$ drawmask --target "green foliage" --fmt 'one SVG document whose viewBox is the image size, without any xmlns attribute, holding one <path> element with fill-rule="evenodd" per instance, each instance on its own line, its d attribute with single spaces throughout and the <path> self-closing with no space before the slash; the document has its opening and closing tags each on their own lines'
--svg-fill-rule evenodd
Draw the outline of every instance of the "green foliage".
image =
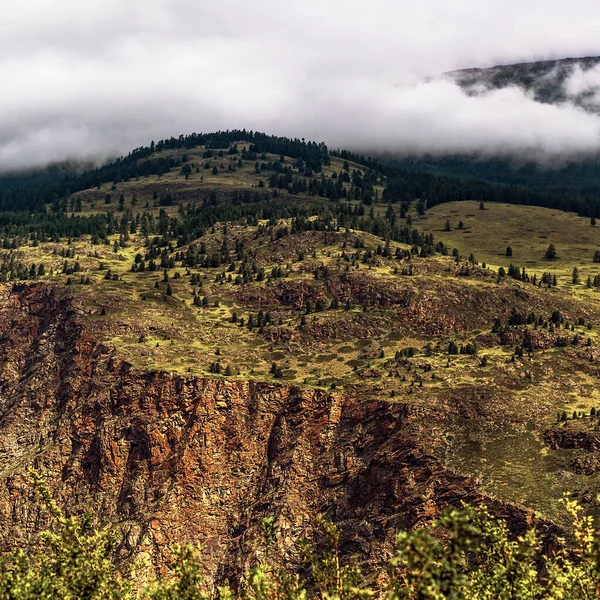
<svg viewBox="0 0 600 600">
<path fill-rule="evenodd" d="M 53 527 L 42 533 L 36 545 L 26 550 L 17 549 L 2 557 L 0 564 L 0 598 L 9 600 L 104 600 L 133 598 L 131 582 L 119 574 L 112 558 L 115 547 L 115 539 L 105 530 L 94 529 L 89 518 L 66 517 L 53 499 L 37 473 L 31 469 L 31 476 L 46 508 L 53 518 Z"/>
<path fill-rule="evenodd" d="M 201 553 L 199 547 L 189 546 L 175 546 L 174 551 L 175 560 L 171 568 L 172 578 L 168 581 L 155 580 L 142 594 L 143 600 L 207 600 L 211 596 L 203 590 L 203 577 L 200 562 Z"/>
<path fill-rule="evenodd" d="M 600 536 L 594 529 L 591 518 L 581 515 L 581 510 L 575 501 L 564 499 L 564 505 L 572 520 L 576 543 L 575 547 L 567 550 L 563 539 L 561 547 L 553 556 L 541 556 L 540 535 L 534 526 L 515 538 L 510 535 L 506 522 L 493 518 L 484 507 L 466 507 L 462 510 L 449 510 L 431 527 L 398 534 L 397 551 L 390 561 L 390 588 L 387 592 L 388 598 L 424 598 L 440 600 L 446 598 L 470 600 L 496 599 L 595 598 L 599 580 Z"/>
<path fill-rule="evenodd" d="M 395 550 L 387 562 L 387 577 L 380 576 L 375 584 L 366 579 L 356 559 L 345 559 L 340 552 L 342 533 L 336 525 L 323 518 L 318 519 L 319 533 L 316 543 L 302 538 L 297 547 L 303 563 L 300 569 L 278 564 L 270 558 L 277 554 L 275 545 L 277 534 L 275 518 L 263 519 L 264 550 L 256 555 L 266 556 L 246 572 L 235 591 L 227 585 L 216 589 L 208 586 L 204 576 L 201 548 L 194 546 L 173 547 L 173 560 L 167 576 L 154 579 L 145 587 L 135 586 L 133 573 L 120 574 L 112 560 L 115 538 L 105 530 L 91 528 L 89 518 L 66 517 L 54 501 L 38 474 L 31 470 L 34 482 L 52 519 L 52 527 L 41 534 L 37 543 L 27 550 L 14 550 L 0 560 L 0 600 L 54 599 L 75 600 L 198 600 L 242 598 L 246 600 L 305 600 L 310 597 L 326 600 L 359 600 L 376 597 L 392 600 L 487 600 L 588 599 L 597 598 L 600 581 L 600 535 L 589 516 L 584 516 L 577 502 L 565 498 L 562 503 L 571 519 L 573 542 L 568 546 L 563 539 L 558 539 L 558 549 L 548 556 L 543 554 L 540 534 L 535 522 L 520 535 L 512 535 L 505 521 L 492 516 L 486 508 L 465 505 L 460 509 L 450 508 L 428 527 L 402 532 L 397 535 Z"/>
</svg>

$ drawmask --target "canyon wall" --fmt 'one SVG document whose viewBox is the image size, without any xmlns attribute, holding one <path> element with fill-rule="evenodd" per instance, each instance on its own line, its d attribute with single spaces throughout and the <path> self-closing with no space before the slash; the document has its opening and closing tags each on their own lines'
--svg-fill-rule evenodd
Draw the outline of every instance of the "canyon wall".
<svg viewBox="0 0 600 600">
<path fill-rule="evenodd" d="M 325 514 L 343 527 L 342 549 L 346 553 L 358 553 L 376 570 L 392 547 L 395 532 L 436 516 L 442 506 L 483 499 L 470 481 L 447 470 L 418 444 L 419 430 L 426 425 L 422 414 L 404 403 L 360 402 L 342 395 L 281 384 L 230 379 L 175 376 L 164 372 L 138 372 L 119 358 L 117 350 L 95 340 L 86 332 L 84 306 L 63 290 L 42 284 L 0 287 L 0 548 L 28 542 L 49 521 L 25 470 L 31 465 L 43 474 L 59 503 L 71 512 L 92 512 L 101 522 L 117 529 L 122 537 L 117 559 L 126 562 L 137 556 L 146 556 L 159 571 L 164 568 L 172 542 L 198 542 L 203 545 L 205 566 L 212 579 L 233 578 L 261 552 L 261 519 L 272 514 L 276 518 L 279 560 L 296 561 L 295 538 L 312 532 L 317 514 Z M 521 511 L 495 501 L 494 509 L 518 524 L 524 522 Z"/>
</svg>

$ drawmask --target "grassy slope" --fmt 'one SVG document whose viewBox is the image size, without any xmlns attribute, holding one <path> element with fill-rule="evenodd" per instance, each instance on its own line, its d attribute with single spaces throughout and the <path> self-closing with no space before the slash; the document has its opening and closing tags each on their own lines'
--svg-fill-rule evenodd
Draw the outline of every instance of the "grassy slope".
<svg viewBox="0 0 600 600">
<path fill-rule="evenodd" d="M 479 210 L 479 202 L 463 201 L 439 205 L 428 211 L 426 217 L 417 223 L 420 228 L 431 233 L 451 247 L 455 247 L 463 254 L 474 253 L 477 259 L 490 265 L 507 267 L 509 263 L 526 267 L 528 272 L 552 272 L 566 282 L 571 276 L 572 269 L 578 266 L 583 276 L 600 273 L 600 264 L 594 264 L 592 258 L 595 251 L 600 250 L 600 226 L 592 227 L 589 220 L 570 213 L 538 207 L 487 203 L 484 210 Z M 543 257 L 550 242 L 556 246 L 560 260 L 547 262 Z M 504 256 L 508 245 L 513 249 L 512 259 Z M 452 228 L 450 232 L 445 231 L 446 220 L 449 220 Z M 460 221 L 464 223 L 463 229 L 457 228 Z"/>
<path fill-rule="evenodd" d="M 394 290 L 411 292 L 409 307 L 369 305 L 365 313 L 357 300 L 349 312 L 341 308 L 307 315 L 304 328 L 300 324 L 304 307 L 273 300 L 274 289 L 281 285 L 304 292 L 315 286 L 315 268 L 326 265 L 334 278 L 347 269 L 341 253 L 352 253 L 357 238 L 373 251 L 382 241 L 368 234 L 350 231 L 327 235 L 311 232 L 276 240 L 260 235 L 254 227 L 229 226 L 230 243 L 242 238 L 268 273 L 273 266 L 285 266 L 286 278 L 239 286 L 232 283 L 215 284 L 215 277 L 227 268 L 191 270 L 203 278 L 200 294 L 210 297 L 209 308 L 194 307 L 190 277 L 181 266 L 168 270 L 174 295 L 167 298 L 161 272 L 131 273 L 135 253 L 144 251 L 142 236 L 135 234 L 125 248 L 91 244 L 88 239 L 71 242 L 90 285 L 79 285 L 75 274 L 71 291 L 83 301 L 91 331 L 137 367 L 206 376 L 215 360 L 232 367 L 235 377 L 269 379 L 272 361 L 282 366 L 285 380 L 313 387 L 328 387 L 334 383 L 348 394 L 408 403 L 425 412 L 420 437 L 435 453 L 445 453 L 455 468 L 481 477 L 483 486 L 499 495 L 553 513 L 554 501 L 566 489 L 579 489 L 589 482 L 583 475 L 556 480 L 555 470 L 569 464 L 570 453 L 549 451 L 540 444 L 538 433 L 554 421 L 557 411 L 585 410 L 599 405 L 597 362 L 588 358 L 584 347 L 549 348 L 513 361 L 514 344 L 502 345 L 486 339 L 496 315 L 506 317 L 512 306 L 532 307 L 547 318 L 554 308 L 560 308 L 571 322 L 584 315 L 594 328 L 577 327 L 578 332 L 600 346 L 597 326 L 600 322 L 600 292 L 569 283 L 572 266 L 581 267 L 583 280 L 594 268 L 591 261 L 600 233 L 584 219 L 547 209 L 488 204 L 483 212 L 474 201 L 437 206 L 415 224 L 467 256 L 473 252 L 478 260 L 492 266 L 524 265 L 529 272 L 556 271 L 560 284 L 557 290 L 546 290 L 510 280 L 497 283 L 493 271 L 481 269 L 469 277 L 457 277 L 458 266 L 449 258 L 413 259 L 414 275 L 410 278 L 399 273 L 408 263 L 379 257 L 373 265 L 354 264 L 347 273 L 362 278 L 356 292 L 372 288 L 374 294 Z M 134 212 L 147 210 L 158 214 L 151 194 L 175 192 L 184 203 L 206 190 L 257 189 L 258 179 L 268 180 L 268 174 L 255 175 L 253 162 L 233 171 L 227 170 L 228 156 L 210 162 L 224 167 L 217 176 L 203 167 L 186 181 L 177 168 L 159 178 L 155 176 L 80 193 L 85 212 L 118 211 L 118 197 L 124 193 L 126 209 L 135 193 L 139 200 Z M 25 263 L 44 261 L 48 272 L 45 281 L 65 284 L 60 250 L 68 246 L 66 241 L 22 248 L 18 251 Z M 233 310 L 246 319 L 263 303 L 278 326 L 254 331 L 230 322 Z M 478 340 L 479 356 L 447 356 L 448 341 L 463 343 Z M 221 246 L 223 236 L 221 225 L 202 237 L 208 248 Z M 562 260 L 550 264 L 540 258 L 550 241 L 556 245 Z M 396 351 L 415 346 L 420 352 L 415 358 L 394 360 Z M 100 262 L 119 275 L 119 281 L 105 281 Z M 335 158 L 325 174 L 341 170 L 343 164 Z M 201 163 L 200 150 L 189 153 L 193 164 Z M 507 245 L 514 249 L 513 259 L 503 257 Z M 449 218 L 454 230 L 444 232 L 445 219 Z M 106 193 L 113 195 L 110 205 L 103 202 Z M 463 230 L 456 229 L 460 219 L 466 224 Z M 375 206 L 376 212 L 385 213 L 385 206 Z M 166 209 L 173 215 L 179 208 L 175 206 Z M 431 343 L 431 353 L 422 352 Z"/>
</svg>

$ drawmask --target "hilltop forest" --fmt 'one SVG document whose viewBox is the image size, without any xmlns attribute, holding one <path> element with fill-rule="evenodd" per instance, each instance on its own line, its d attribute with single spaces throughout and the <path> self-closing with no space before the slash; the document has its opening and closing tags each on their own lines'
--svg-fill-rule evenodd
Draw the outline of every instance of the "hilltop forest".
<svg viewBox="0 0 600 600">
<path fill-rule="evenodd" d="M 0 586 L 18 580 L 52 595 L 67 593 L 56 585 L 88 586 L 90 573 L 117 597 L 127 597 L 122 576 L 142 561 L 144 574 L 127 579 L 137 590 L 153 584 L 152 598 L 193 598 L 198 590 L 261 597 L 303 597 L 303 589 L 345 597 L 385 594 L 406 597 L 488 597 L 507 571 L 530 565 L 513 579 L 521 597 L 539 597 L 552 587 L 572 594 L 577 581 L 594 586 L 595 534 L 583 514 L 600 517 L 600 228 L 600 173 L 593 159 L 553 169 L 463 158 L 399 159 L 369 157 L 317 143 L 240 130 L 164 139 L 100 166 L 69 164 L 0 176 L 0 544 L 9 561 L 0 564 Z M 571 562 L 569 535 L 583 530 L 585 562 Z M 177 591 L 150 580 L 170 573 L 180 583 Z M 66 572 L 62 564 L 73 566 L 73 579 L 44 579 L 44 573 Z M 443 554 L 450 536 L 457 535 L 455 555 Z M 497 543 L 508 551 L 489 560 L 489 549 Z M 565 554 L 551 553 L 567 536 Z M 430 584 L 442 595 L 426 596 Z"/>
</svg>

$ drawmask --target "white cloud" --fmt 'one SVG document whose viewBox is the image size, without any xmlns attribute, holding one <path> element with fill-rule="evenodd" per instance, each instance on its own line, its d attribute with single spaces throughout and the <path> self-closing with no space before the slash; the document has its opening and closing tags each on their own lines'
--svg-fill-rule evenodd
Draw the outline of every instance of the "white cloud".
<svg viewBox="0 0 600 600">
<path fill-rule="evenodd" d="M 581 103 L 600 112 L 600 65 L 595 67 L 588 69 L 583 69 L 579 66 L 576 67 L 568 78 L 565 83 L 565 88 L 567 92 L 573 99 L 577 99 Z"/>
<path fill-rule="evenodd" d="M 9 5 L 0 22 L 0 170 L 74 157 L 100 157 L 170 135 L 223 128 L 245 127 L 370 150 L 498 153 L 576 153 L 598 149 L 600 120 L 570 105 L 558 107 L 542 106 L 513 88 L 470 98 L 443 78 L 420 84 L 423 78 L 456 68 L 524 60 L 599 53 L 600 13 L 595 2 L 581 0 L 550 7 L 546 0 L 500 0 L 492 5 L 471 0 L 425 0 L 416 4 L 389 0 L 306 0 L 300 4 L 266 0 L 255 3 L 226 0 L 210 4 L 193 0 L 107 0 L 103 2 L 80 0 L 27 0 Z M 581 74 L 575 73 L 569 81 L 570 89 L 581 89 Z"/>
</svg>

